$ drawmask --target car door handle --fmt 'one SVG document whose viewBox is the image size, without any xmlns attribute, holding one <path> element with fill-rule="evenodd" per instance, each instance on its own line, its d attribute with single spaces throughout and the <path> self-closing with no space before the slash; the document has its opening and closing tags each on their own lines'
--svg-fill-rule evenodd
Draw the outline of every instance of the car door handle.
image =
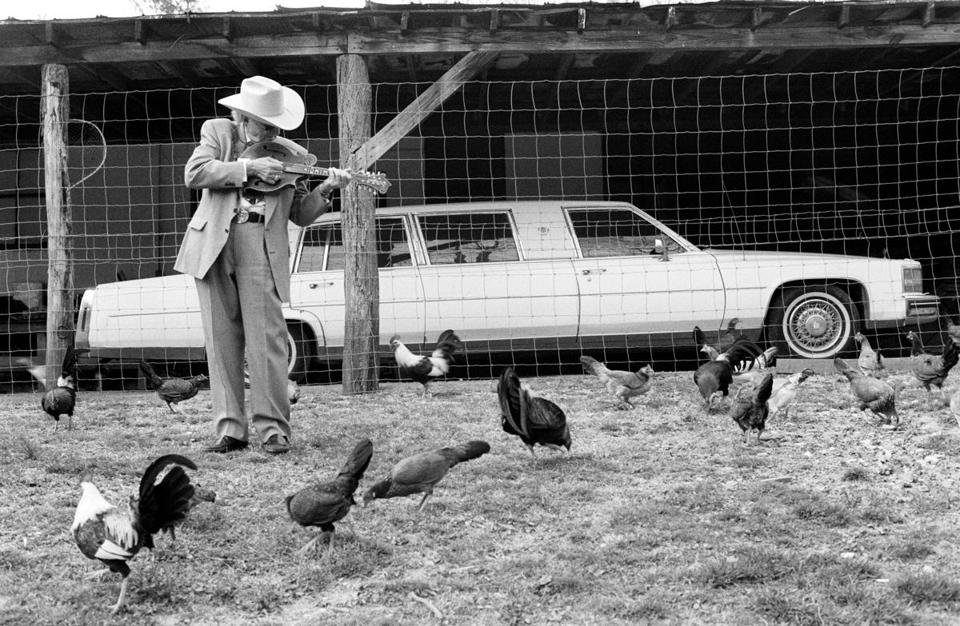
<svg viewBox="0 0 960 626">
<path fill-rule="evenodd" d="M 320 283 L 308 283 L 308 285 L 307 285 L 309 289 L 316 289 L 321 286 L 329 286 L 333 286 L 335 283 L 331 281 L 322 284 Z"/>
<path fill-rule="evenodd" d="M 582 274 L 584 275 L 588 275 L 594 272 L 595 271 L 598 273 L 603 273 L 607 271 L 606 268 L 597 268 L 596 270 L 586 269 L 582 270 Z"/>
</svg>

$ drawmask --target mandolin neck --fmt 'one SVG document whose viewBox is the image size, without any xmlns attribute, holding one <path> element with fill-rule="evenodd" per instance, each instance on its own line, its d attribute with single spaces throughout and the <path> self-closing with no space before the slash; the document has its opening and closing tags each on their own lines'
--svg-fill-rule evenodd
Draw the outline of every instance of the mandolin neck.
<svg viewBox="0 0 960 626">
<path fill-rule="evenodd" d="M 292 163 L 284 163 L 283 168 L 285 172 L 314 176 L 328 176 L 330 172 L 329 168 L 318 167 Z"/>
</svg>

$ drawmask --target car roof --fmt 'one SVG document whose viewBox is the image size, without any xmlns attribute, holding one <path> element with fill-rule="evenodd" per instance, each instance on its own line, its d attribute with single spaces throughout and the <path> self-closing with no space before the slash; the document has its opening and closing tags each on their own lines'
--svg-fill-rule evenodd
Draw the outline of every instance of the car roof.
<svg viewBox="0 0 960 626">
<path fill-rule="evenodd" d="M 637 208 L 627 202 L 609 201 L 598 201 L 532 200 L 511 201 L 507 200 L 497 200 L 493 201 L 484 201 L 411 205 L 401 205 L 386 207 L 377 207 L 376 216 L 387 216 L 413 214 L 450 213 L 462 213 L 511 210 L 517 213 L 538 213 L 553 210 L 558 206 L 562 209 L 583 208 L 626 207 L 633 209 Z M 321 223 L 340 220 L 340 216 L 336 213 L 328 213 L 318 218 L 317 223 Z"/>
</svg>

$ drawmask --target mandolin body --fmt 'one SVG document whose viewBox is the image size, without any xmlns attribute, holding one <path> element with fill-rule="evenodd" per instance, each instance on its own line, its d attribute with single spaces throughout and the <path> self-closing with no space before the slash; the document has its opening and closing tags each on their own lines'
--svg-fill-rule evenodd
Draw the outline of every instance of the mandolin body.
<svg viewBox="0 0 960 626">
<path fill-rule="evenodd" d="M 265 157 L 269 157 L 282 161 L 285 165 L 283 173 L 278 181 L 274 183 L 268 182 L 258 178 L 251 178 L 245 184 L 246 189 L 263 193 L 270 193 L 275 192 L 285 187 L 295 185 L 297 180 L 310 173 L 288 170 L 286 166 L 300 166 L 311 167 L 315 165 L 317 157 L 310 153 L 298 154 L 293 152 L 286 147 L 276 142 L 265 141 L 256 143 L 246 148 L 239 158 L 255 159 Z"/>
</svg>

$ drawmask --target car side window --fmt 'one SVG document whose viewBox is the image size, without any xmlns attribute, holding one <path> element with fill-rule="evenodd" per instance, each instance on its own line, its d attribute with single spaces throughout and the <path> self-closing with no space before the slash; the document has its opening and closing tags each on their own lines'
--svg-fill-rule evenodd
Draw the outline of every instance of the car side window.
<svg viewBox="0 0 960 626">
<path fill-rule="evenodd" d="M 298 268 L 298 272 L 324 271 L 342 271 L 345 267 L 345 252 L 342 234 L 342 227 L 340 223 L 333 223 L 308 228 L 305 233 Z M 377 220 L 378 259 L 378 268 L 408 266 L 412 265 L 412 257 L 406 232 L 402 218 L 382 218 Z"/>
<path fill-rule="evenodd" d="M 412 257 L 406 231 L 402 218 L 381 218 L 377 220 L 378 268 L 385 268 L 407 266 L 412 266 Z"/>
<path fill-rule="evenodd" d="M 304 234 L 299 263 L 297 271 L 302 272 L 322 271 L 324 268 L 324 259 L 326 251 L 327 242 L 331 230 L 331 226 L 324 226 L 320 227 L 312 227 L 307 229 Z"/>
<path fill-rule="evenodd" d="M 509 214 L 505 212 L 496 213 L 473 213 L 438 215 L 423 215 L 419 217 L 420 228 L 424 238 L 430 264 L 453 264 L 516 261 L 520 259 Z"/>
<path fill-rule="evenodd" d="M 681 247 L 653 224 L 644 219 L 639 215 L 626 209 L 590 209 L 586 210 L 569 210 L 568 214 L 584 258 L 620 256 L 650 255 L 659 253 L 656 247 L 658 241 L 672 253 L 682 251 Z"/>
</svg>

